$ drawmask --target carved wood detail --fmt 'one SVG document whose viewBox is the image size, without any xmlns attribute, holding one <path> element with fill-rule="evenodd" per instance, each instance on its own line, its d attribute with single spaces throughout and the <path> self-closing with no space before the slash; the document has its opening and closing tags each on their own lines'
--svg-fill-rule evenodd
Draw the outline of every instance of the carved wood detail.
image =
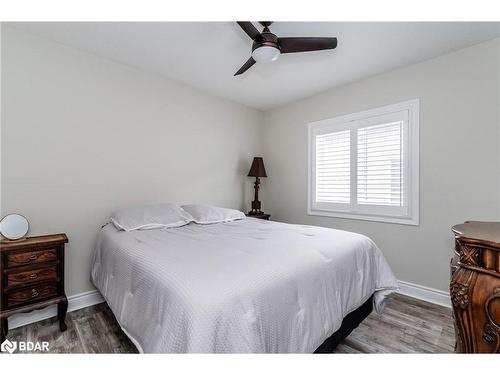
<svg viewBox="0 0 500 375">
<path fill-rule="evenodd" d="M 450 294 L 452 301 L 453 305 L 464 309 L 469 305 L 470 299 L 470 285 L 473 283 L 475 274 L 469 270 L 458 270 L 458 272 L 455 272 L 454 278 L 450 284 Z"/>
<path fill-rule="evenodd" d="M 485 325 L 483 340 L 488 344 L 494 346 L 493 352 L 500 352 L 499 348 L 500 346 L 500 322 L 498 319 L 498 314 L 495 314 L 495 311 L 493 307 L 493 303 L 500 302 L 500 287 L 495 288 L 494 294 L 487 299 L 485 303 L 485 313 L 488 321 Z"/>
<path fill-rule="evenodd" d="M 500 353 L 500 270 L 499 266 L 500 262 L 500 223 L 465 222 L 465 224 L 454 226 L 453 231 L 455 235 L 455 256 L 452 260 L 451 267 L 450 295 L 452 303 L 456 334 L 456 351 L 463 353 Z"/>
</svg>

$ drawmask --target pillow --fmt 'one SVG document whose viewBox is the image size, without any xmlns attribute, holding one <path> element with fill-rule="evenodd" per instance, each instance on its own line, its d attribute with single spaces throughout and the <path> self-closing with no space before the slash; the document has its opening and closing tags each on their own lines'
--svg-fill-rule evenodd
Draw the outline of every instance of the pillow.
<svg viewBox="0 0 500 375">
<path fill-rule="evenodd" d="M 237 210 L 205 205 L 194 204 L 190 205 L 184 205 L 181 207 L 193 217 L 195 223 L 200 224 L 212 224 L 224 222 L 228 222 L 236 220 L 243 219 L 246 217 L 244 213 Z"/>
<path fill-rule="evenodd" d="M 187 224 L 193 221 L 193 217 L 177 205 L 168 203 L 162 204 L 130 207 L 120 209 L 114 212 L 111 217 L 111 222 L 119 229 L 126 231 L 130 231 L 142 229 L 144 230 L 148 229 L 167 228 L 179 227 Z"/>
</svg>

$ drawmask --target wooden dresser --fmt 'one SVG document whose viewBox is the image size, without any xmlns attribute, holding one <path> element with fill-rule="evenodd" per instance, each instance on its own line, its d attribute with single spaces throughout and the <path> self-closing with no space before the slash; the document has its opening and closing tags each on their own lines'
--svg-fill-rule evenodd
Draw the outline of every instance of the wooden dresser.
<svg viewBox="0 0 500 375">
<path fill-rule="evenodd" d="M 0 280 L 1 296 L 0 300 L 1 342 L 3 342 L 8 331 L 8 317 L 14 314 L 26 312 L 44 308 L 52 304 L 58 304 L 58 317 L 61 331 L 66 330 L 65 317 L 68 304 L 64 289 L 64 248 L 68 240 L 66 234 L 58 234 L 45 236 L 33 237 L 18 241 L 0 241 Z"/>
<path fill-rule="evenodd" d="M 451 262 L 451 271 L 450 294 L 452 301 L 456 335 L 456 351 L 460 353 L 500 353 L 500 222 L 478 222 L 470 221 L 463 224 L 455 225 L 452 229 L 455 235 L 455 254 Z"/>
</svg>

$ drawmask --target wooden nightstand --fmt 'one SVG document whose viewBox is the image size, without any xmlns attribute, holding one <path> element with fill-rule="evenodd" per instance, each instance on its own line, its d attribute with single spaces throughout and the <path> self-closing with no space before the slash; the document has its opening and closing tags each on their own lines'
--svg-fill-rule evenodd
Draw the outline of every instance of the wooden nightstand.
<svg viewBox="0 0 500 375">
<path fill-rule="evenodd" d="M 263 214 L 248 214 L 250 213 L 246 214 L 247 217 L 258 218 L 258 219 L 269 220 L 271 215 L 269 214 L 261 213 Z"/>
<path fill-rule="evenodd" d="M 66 234 L 57 234 L 45 236 L 31 237 L 18 241 L 0 241 L 0 271 L 1 283 L 0 313 L 1 335 L 0 342 L 3 342 L 8 331 L 8 317 L 14 314 L 28 312 L 44 308 L 52 304 L 58 304 L 58 317 L 61 331 L 65 331 L 67 327 L 65 321 L 68 304 L 64 289 L 64 247 L 68 240 Z"/>
</svg>

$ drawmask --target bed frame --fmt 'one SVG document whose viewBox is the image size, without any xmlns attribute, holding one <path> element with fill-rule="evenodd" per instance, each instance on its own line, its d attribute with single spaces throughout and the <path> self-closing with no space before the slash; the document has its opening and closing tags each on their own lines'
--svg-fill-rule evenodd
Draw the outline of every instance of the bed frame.
<svg viewBox="0 0 500 375">
<path fill-rule="evenodd" d="M 316 349 L 315 354 L 322 353 L 332 353 L 338 344 L 344 339 L 372 312 L 373 308 L 373 294 L 365 303 L 355 310 L 345 316 L 339 329 L 331 336 L 324 341 L 322 345 Z"/>
</svg>

